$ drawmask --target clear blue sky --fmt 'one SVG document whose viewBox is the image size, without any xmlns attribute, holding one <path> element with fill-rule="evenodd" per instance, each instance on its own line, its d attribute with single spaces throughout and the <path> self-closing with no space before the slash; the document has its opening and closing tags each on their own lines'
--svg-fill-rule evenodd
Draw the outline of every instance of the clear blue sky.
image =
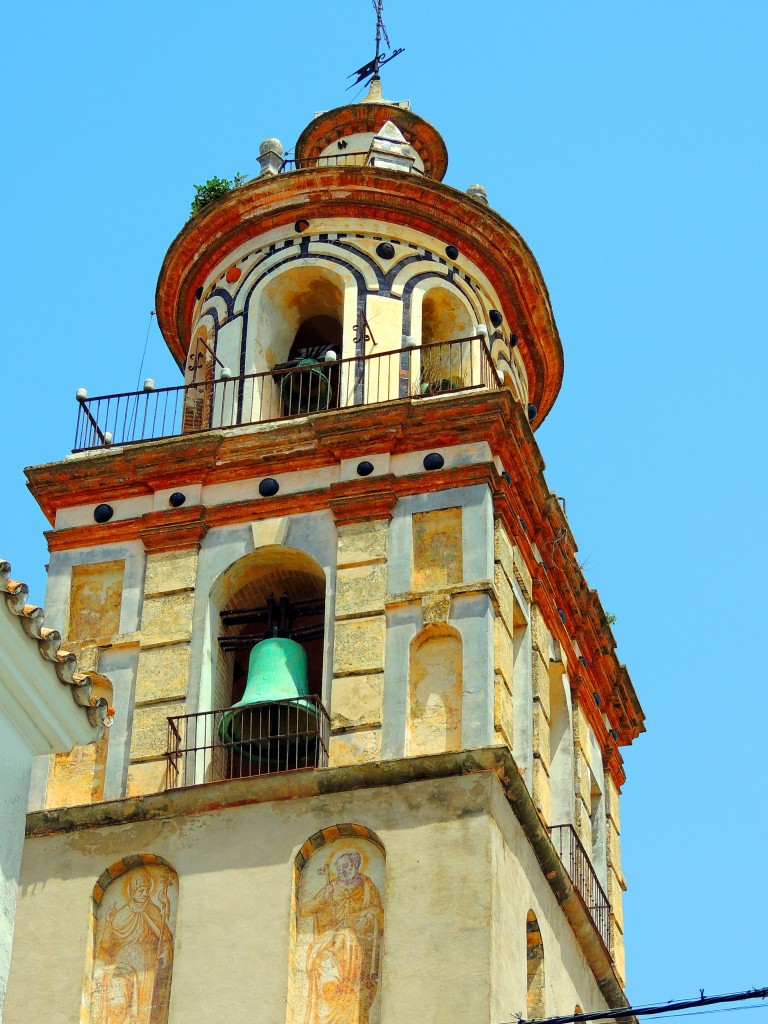
<svg viewBox="0 0 768 1024">
<path fill-rule="evenodd" d="M 566 374 L 562 395 L 538 435 L 551 488 L 563 496 L 589 579 L 617 620 L 614 632 L 648 716 L 648 731 L 628 753 L 623 819 L 629 995 L 643 1002 L 768 984 L 766 771 L 765 541 L 766 241 L 766 65 L 767 0 L 541 0 L 387 1 L 385 13 L 393 44 L 407 50 L 384 71 L 385 95 L 407 99 L 442 131 L 450 150 L 449 184 L 485 183 L 492 204 L 521 231 L 541 263 L 565 348 Z M 79 385 L 94 395 L 135 388 L 162 255 L 187 216 L 194 184 L 215 175 L 255 174 L 259 141 L 274 133 L 290 148 L 312 114 L 348 100 L 345 75 L 371 57 L 370 0 L 198 3 L 41 2 L 7 7 L 3 68 L 2 260 L 5 379 L 0 547 L 40 602 L 44 592 L 44 521 L 24 486 L 22 466 L 63 457 L 72 442 Z M 153 325 L 143 375 L 176 384 L 177 373 Z M 746 1021 L 768 1020 L 768 1009 L 744 1013 Z"/>
</svg>

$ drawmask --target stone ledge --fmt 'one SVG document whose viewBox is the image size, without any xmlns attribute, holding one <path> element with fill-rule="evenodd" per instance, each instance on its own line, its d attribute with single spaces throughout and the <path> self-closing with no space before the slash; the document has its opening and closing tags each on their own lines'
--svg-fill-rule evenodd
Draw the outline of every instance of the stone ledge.
<svg viewBox="0 0 768 1024">
<path fill-rule="evenodd" d="M 141 650 L 146 650 L 155 648 L 164 647 L 180 644 L 190 644 L 192 637 L 191 630 L 185 630 L 161 635 L 142 636 L 140 643 Z"/>
<path fill-rule="evenodd" d="M 406 604 L 411 604 L 422 601 L 422 599 L 439 595 L 446 595 L 450 597 L 465 596 L 473 596 L 479 594 L 494 594 L 493 582 L 489 579 L 473 581 L 425 590 L 417 590 L 385 595 L 384 604 L 385 608 Z"/>
</svg>

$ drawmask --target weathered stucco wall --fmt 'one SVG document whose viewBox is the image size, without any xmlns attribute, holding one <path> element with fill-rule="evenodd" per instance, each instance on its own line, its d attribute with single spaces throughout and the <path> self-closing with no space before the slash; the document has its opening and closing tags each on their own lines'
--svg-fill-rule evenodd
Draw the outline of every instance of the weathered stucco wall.
<svg viewBox="0 0 768 1024">
<path fill-rule="evenodd" d="M 537 1015 L 555 1016 L 572 1013 L 577 1003 L 584 1009 L 596 1009 L 604 1005 L 597 983 L 588 968 L 582 951 L 565 923 L 553 892 L 546 884 L 535 884 L 541 877 L 541 869 L 529 844 L 520 840 L 518 823 L 505 804 L 501 789 L 492 788 L 490 828 L 492 890 L 491 949 L 491 974 L 496 980 L 491 996 L 490 1021 L 510 1020 L 510 1012 L 526 1014 L 526 972 L 510 967 L 526 960 L 526 916 L 530 910 L 535 914 L 542 936 L 544 958 L 544 985 L 542 1013 Z"/>
<path fill-rule="evenodd" d="M 487 772 L 339 793 L 213 810 L 200 789 L 200 813 L 174 817 L 170 803 L 163 818 L 30 837 L 25 848 L 6 1024 L 25 1024 L 34 1019 L 60 1024 L 78 1019 L 89 938 L 90 902 L 95 880 L 111 865 L 137 853 L 162 858 L 178 875 L 174 968 L 169 1024 L 191 1024 L 212 1019 L 249 1019 L 256 1007 L 262 1024 L 285 1024 L 292 932 L 291 922 L 295 857 L 310 836 L 337 823 L 356 823 L 374 831 L 383 844 L 387 862 L 382 896 L 385 916 L 380 980 L 382 1024 L 413 1018 L 436 1023 L 449 1019 L 459 1024 L 501 1020 L 525 1009 L 525 920 L 530 908 L 536 911 L 550 958 L 547 962 L 548 1013 L 569 1012 L 575 1003 L 591 1009 L 605 1006 L 585 959 L 494 774 Z M 40 985 L 39 963 L 57 964 Z"/>
</svg>

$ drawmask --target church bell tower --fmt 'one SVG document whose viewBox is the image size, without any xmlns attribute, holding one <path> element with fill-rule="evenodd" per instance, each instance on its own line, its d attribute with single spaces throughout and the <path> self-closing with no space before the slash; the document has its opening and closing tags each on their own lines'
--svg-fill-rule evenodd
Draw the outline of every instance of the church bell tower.
<svg viewBox="0 0 768 1024">
<path fill-rule="evenodd" d="M 28 469 L 29 486 L 50 522 L 47 615 L 115 710 L 114 727 L 97 748 L 56 756 L 38 770 L 24 858 L 6 1022 L 176 1024 L 221 1018 L 277 1024 L 388 1024 L 407 1019 L 490 1024 L 625 1005 L 619 799 L 624 777 L 620 749 L 643 731 L 643 714 L 597 595 L 585 582 L 562 505 L 546 484 L 535 432 L 553 406 L 564 374 L 562 348 L 543 276 L 527 244 L 475 184 L 464 192 L 444 183 L 449 157 L 439 132 L 406 103 L 385 100 L 376 73 L 367 98 L 317 115 L 302 132 L 289 161 L 275 137 L 261 143 L 258 175 L 209 203 L 186 223 L 168 249 L 157 284 L 157 322 L 184 378 L 177 385 L 95 398 L 80 391 L 74 451 L 60 461 Z"/>
</svg>

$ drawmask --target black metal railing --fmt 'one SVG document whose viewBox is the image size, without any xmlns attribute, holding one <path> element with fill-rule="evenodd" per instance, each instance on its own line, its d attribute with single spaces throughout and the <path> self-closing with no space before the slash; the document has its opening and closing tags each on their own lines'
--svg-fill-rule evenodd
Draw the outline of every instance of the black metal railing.
<svg viewBox="0 0 768 1024">
<path fill-rule="evenodd" d="M 350 151 L 344 150 L 337 153 L 329 154 L 313 157 L 296 158 L 284 159 L 279 173 L 318 167 L 355 166 L 374 165 L 377 155 L 387 157 L 385 153 L 378 154 L 369 150 L 361 151 Z M 425 172 L 412 164 L 408 171 L 424 176 Z"/>
<path fill-rule="evenodd" d="M 285 366 L 236 377 L 223 377 L 172 387 L 80 399 L 73 451 L 134 443 L 219 428 L 241 426 L 327 412 L 336 409 L 477 389 L 498 389 L 498 377 L 484 336 L 477 336 L 330 361 L 303 360 L 297 365 Z"/>
<path fill-rule="evenodd" d="M 317 696 L 309 696 L 287 700 L 265 702 L 241 708 L 227 709 L 168 718 L 166 789 L 172 789 L 212 782 L 323 767 L 327 767 L 330 724 L 327 711 Z"/>
<path fill-rule="evenodd" d="M 573 826 L 567 824 L 554 826 L 549 829 L 552 841 L 568 874 L 581 897 L 607 949 L 610 949 L 610 904 L 593 868 L 591 861 Z"/>
</svg>

